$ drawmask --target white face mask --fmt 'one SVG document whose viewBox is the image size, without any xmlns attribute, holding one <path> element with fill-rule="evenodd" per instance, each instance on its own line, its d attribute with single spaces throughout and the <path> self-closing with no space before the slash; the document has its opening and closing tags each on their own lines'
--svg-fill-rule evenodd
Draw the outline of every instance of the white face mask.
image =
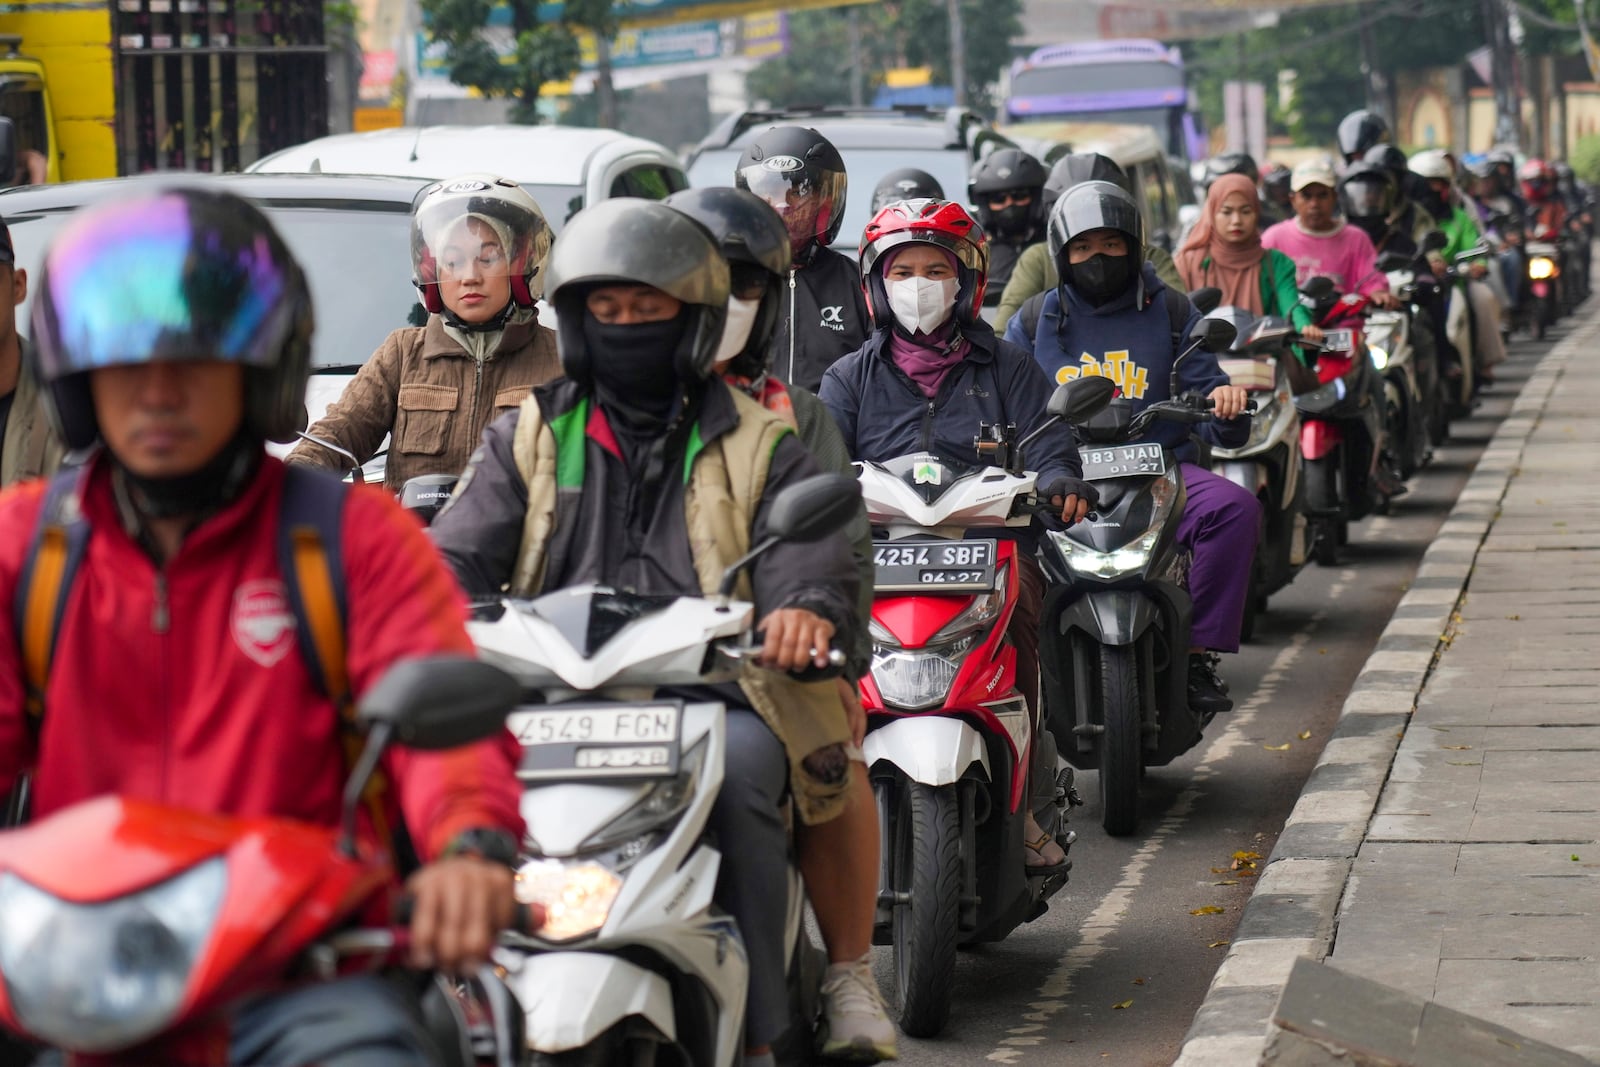
<svg viewBox="0 0 1600 1067">
<path fill-rule="evenodd" d="M 727 306 L 727 315 L 721 340 L 714 362 L 718 368 L 737 357 L 744 348 L 751 334 L 760 305 L 760 300 L 746 300 L 730 297 Z"/>
<path fill-rule="evenodd" d="M 956 279 L 935 280 L 919 277 L 910 277 L 886 282 L 886 289 L 891 310 L 899 324 L 909 333 L 922 332 L 929 335 L 948 319 L 954 307 L 959 285 Z"/>
</svg>

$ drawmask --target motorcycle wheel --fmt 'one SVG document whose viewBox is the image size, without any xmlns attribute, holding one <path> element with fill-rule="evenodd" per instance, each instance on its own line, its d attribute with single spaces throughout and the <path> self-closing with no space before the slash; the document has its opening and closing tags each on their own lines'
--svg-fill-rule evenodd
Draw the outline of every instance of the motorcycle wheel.
<svg viewBox="0 0 1600 1067">
<path fill-rule="evenodd" d="M 1310 556 L 1320 566 L 1329 567 L 1337 565 L 1340 542 L 1339 529 L 1342 520 L 1337 517 L 1319 517 L 1308 519 L 1308 536 L 1310 540 Z M 1339 500 L 1338 476 L 1332 459 L 1307 461 L 1303 467 L 1306 500 L 1316 502 L 1319 507 L 1326 507 L 1326 502 Z"/>
<path fill-rule="evenodd" d="M 962 869 L 960 850 L 960 808 L 956 786 L 935 787 L 909 781 L 902 786 L 895 842 L 896 894 L 905 894 L 894 909 L 893 938 L 896 978 L 895 1006 L 900 1028 L 910 1037 L 935 1038 L 948 1022 L 956 962 Z"/>
<path fill-rule="evenodd" d="M 1142 768 L 1142 707 L 1135 649 L 1124 646 L 1102 646 L 1100 650 L 1101 703 L 1104 720 L 1104 731 L 1100 738 L 1099 774 L 1103 829 L 1111 836 L 1126 836 L 1137 831 L 1140 805 L 1139 784 Z"/>
<path fill-rule="evenodd" d="M 659 1060 L 660 1044 L 655 1041 L 629 1037 L 620 1025 L 604 1033 L 593 1043 L 585 1047 L 556 1053 L 534 1052 L 528 1062 L 530 1067 L 655 1067 Z"/>
</svg>

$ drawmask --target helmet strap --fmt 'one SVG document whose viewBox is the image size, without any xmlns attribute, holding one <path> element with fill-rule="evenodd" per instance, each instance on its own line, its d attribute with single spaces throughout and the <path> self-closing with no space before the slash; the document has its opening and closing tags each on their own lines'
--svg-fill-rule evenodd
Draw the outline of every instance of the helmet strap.
<svg viewBox="0 0 1600 1067">
<path fill-rule="evenodd" d="M 513 298 L 493 319 L 480 323 L 468 323 L 461 319 L 448 306 L 440 313 L 445 323 L 454 329 L 464 333 L 485 333 L 503 331 L 517 308 L 517 302 Z"/>
<path fill-rule="evenodd" d="M 260 437 L 242 425 L 240 430 L 209 460 L 194 472 L 169 478 L 151 478 L 140 476 L 127 467 L 107 448 L 112 470 L 113 486 L 130 533 L 139 536 L 144 520 L 189 517 L 197 522 L 231 504 L 244 490 L 259 468 L 264 452 Z"/>
</svg>

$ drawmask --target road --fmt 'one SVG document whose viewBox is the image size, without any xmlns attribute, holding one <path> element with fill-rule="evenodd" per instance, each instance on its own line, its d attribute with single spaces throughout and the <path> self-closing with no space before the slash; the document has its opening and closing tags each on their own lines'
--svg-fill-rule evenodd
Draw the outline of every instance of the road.
<svg viewBox="0 0 1600 1067">
<path fill-rule="evenodd" d="M 1562 332 L 1558 327 L 1547 344 L 1518 343 L 1473 417 L 1453 424 L 1451 439 L 1396 503 L 1393 514 L 1356 523 L 1339 567 L 1308 565 L 1259 620 L 1256 640 L 1222 664 L 1237 706 L 1212 724 L 1212 736 L 1181 760 L 1146 774 L 1142 829 L 1130 838 L 1110 839 L 1099 826 L 1097 783 L 1092 772 L 1078 776 L 1087 807 L 1076 809 L 1072 880 L 1040 919 L 1015 931 L 1007 941 L 960 954 L 956 998 L 946 1034 L 934 1041 L 901 1039 L 902 1063 L 925 1065 L 1110 1063 L 1123 1067 L 1170 1065 L 1224 953 L 1253 885 L 1250 869 L 1231 870 L 1236 852 L 1268 857 L 1353 683 L 1470 472 L 1534 362 Z M 890 949 L 876 949 L 877 978 L 887 993 L 894 982 Z M 1222 908 L 1220 913 L 1194 915 L 1201 908 Z"/>
</svg>

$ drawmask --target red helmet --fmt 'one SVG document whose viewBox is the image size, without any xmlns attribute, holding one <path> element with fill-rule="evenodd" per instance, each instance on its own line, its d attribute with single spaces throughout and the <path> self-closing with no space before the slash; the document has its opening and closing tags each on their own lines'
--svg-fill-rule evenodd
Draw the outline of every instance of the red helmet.
<svg viewBox="0 0 1600 1067">
<path fill-rule="evenodd" d="M 893 317 L 881 272 L 875 269 L 880 256 L 897 247 L 914 242 L 929 243 L 953 254 L 957 262 L 958 291 L 953 315 L 964 325 L 971 325 L 978 317 L 987 283 L 988 239 L 976 221 L 960 204 L 936 199 L 918 199 L 891 203 L 879 211 L 866 226 L 858 253 L 863 287 L 874 323 L 889 323 Z"/>
<path fill-rule="evenodd" d="M 1555 189 L 1557 178 L 1553 166 L 1541 159 L 1531 158 L 1524 163 L 1520 169 L 1519 174 L 1524 195 L 1528 200 L 1541 201 L 1547 199 Z"/>
</svg>

